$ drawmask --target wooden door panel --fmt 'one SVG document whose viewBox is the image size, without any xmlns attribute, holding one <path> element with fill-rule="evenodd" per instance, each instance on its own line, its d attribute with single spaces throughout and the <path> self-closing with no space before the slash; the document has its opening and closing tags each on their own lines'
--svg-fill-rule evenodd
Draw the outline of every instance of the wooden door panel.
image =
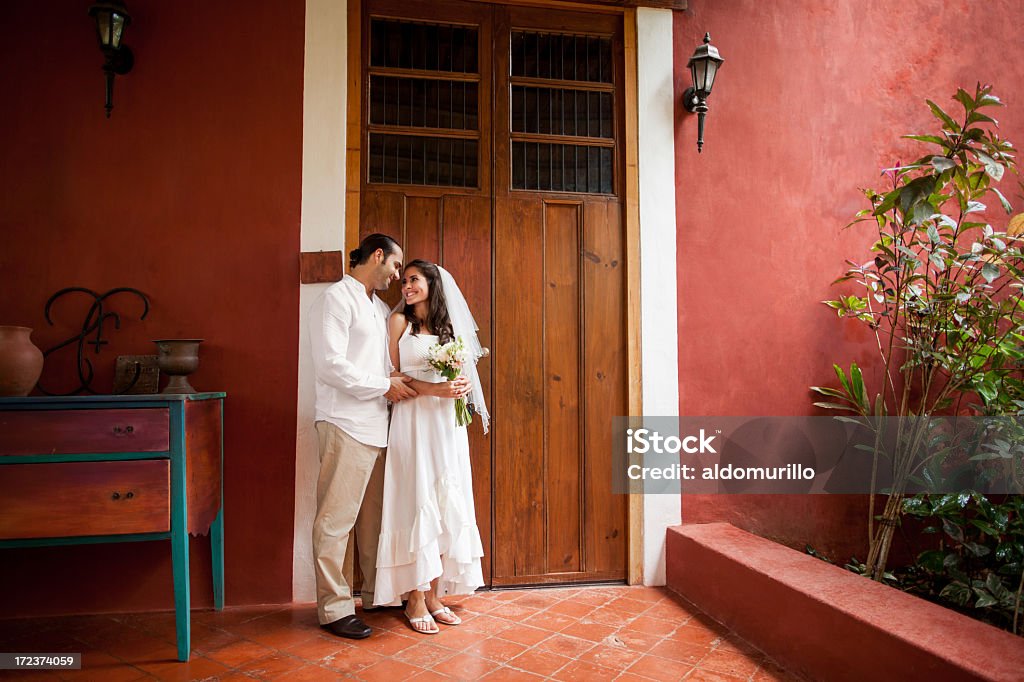
<svg viewBox="0 0 1024 682">
<path fill-rule="evenodd" d="M 544 453 L 544 477 L 546 484 L 546 514 L 548 527 L 546 573 L 578 572 L 584 570 L 581 559 L 581 515 L 582 475 L 585 463 L 581 447 L 580 396 L 581 295 L 580 228 L 583 221 L 583 202 L 544 202 L 544 288 L 543 315 L 544 331 L 545 431 L 547 435 Z"/>
<path fill-rule="evenodd" d="M 494 578 L 543 573 L 546 564 L 544 499 L 545 487 L 543 467 L 539 464 L 544 444 L 544 403 L 543 320 L 536 314 L 543 306 L 543 259 L 530 252 L 543 242 L 542 206 L 537 202 L 509 199 L 496 205 L 494 233 L 495 301 L 494 317 L 495 385 L 501 388 L 495 392 L 494 468 L 495 506 Z"/>
<path fill-rule="evenodd" d="M 478 334 L 482 346 L 491 350 L 492 354 L 480 360 L 477 367 L 488 408 L 493 415 L 495 410 L 492 386 L 493 349 L 491 331 L 491 234 L 490 225 L 491 203 L 490 197 L 455 195 L 444 196 L 442 204 L 441 239 L 441 262 L 456 280 L 465 296 L 479 328 Z M 489 585 L 491 580 L 492 496 L 492 435 L 484 436 L 480 425 L 474 422 L 469 429 L 470 455 L 472 464 L 473 490 L 477 522 L 486 555 L 483 561 L 484 580 Z"/>
<path fill-rule="evenodd" d="M 626 317 L 625 304 L 624 249 L 621 208 L 617 200 L 587 202 L 583 235 L 584 325 L 587 330 L 602 330 L 600 334 L 589 333 L 585 335 L 584 386 L 585 413 L 584 418 L 585 449 L 588 460 L 585 469 L 584 512 L 586 519 L 587 571 L 614 577 L 625 577 L 626 525 L 626 496 L 612 494 L 611 424 L 614 416 L 627 414 Z"/>
</svg>

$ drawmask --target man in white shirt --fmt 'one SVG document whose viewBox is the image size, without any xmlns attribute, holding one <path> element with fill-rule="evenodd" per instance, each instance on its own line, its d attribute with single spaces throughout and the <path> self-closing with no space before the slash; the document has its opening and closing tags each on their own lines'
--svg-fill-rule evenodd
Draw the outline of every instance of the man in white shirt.
<svg viewBox="0 0 1024 682">
<path fill-rule="evenodd" d="M 313 549 L 320 625 L 339 636 L 361 640 L 372 632 L 355 614 L 351 585 L 353 573 L 352 530 L 358 537 L 360 566 L 363 577 L 361 593 L 364 605 L 372 604 L 383 493 L 384 457 L 388 434 L 387 404 L 417 395 L 404 376 L 392 377 L 387 342 L 388 307 L 373 292 L 386 289 L 401 276 L 403 253 L 398 243 L 386 235 L 374 234 L 365 238 L 358 249 L 351 251 L 349 274 L 325 290 L 310 310 L 310 333 L 316 381 L 316 425 L 321 463 L 317 486 L 317 511 L 313 526 Z"/>
</svg>

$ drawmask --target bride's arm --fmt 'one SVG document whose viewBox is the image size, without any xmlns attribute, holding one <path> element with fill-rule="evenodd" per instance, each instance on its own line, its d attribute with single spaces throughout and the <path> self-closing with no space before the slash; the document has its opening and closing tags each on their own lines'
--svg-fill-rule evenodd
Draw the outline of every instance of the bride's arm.
<svg viewBox="0 0 1024 682">
<path fill-rule="evenodd" d="M 406 385 L 414 390 L 419 395 L 428 395 L 446 398 L 455 398 L 464 395 L 468 390 L 468 381 L 461 377 L 453 381 L 435 383 L 412 379 Z M 398 343 L 407 325 L 407 320 L 404 314 L 400 312 L 394 312 L 389 319 L 389 352 L 392 366 L 396 369 L 391 376 L 404 376 L 401 372 Z"/>
</svg>

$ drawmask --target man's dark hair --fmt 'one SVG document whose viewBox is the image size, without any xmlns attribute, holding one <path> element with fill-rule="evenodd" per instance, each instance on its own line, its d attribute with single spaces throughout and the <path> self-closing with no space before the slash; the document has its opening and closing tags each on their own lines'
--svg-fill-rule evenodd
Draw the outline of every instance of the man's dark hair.
<svg viewBox="0 0 1024 682">
<path fill-rule="evenodd" d="M 397 242 L 391 237 L 381 233 L 375 233 L 369 235 L 362 240 L 358 248 L 354 249 L 349 253 L 350 263 L 349 265 L 350 269 L 358 265 L 366 263 L 370 257 L 378 249 L 382 249 L 385 257 L 397 252 L 400 248 Z"/>
</svg>

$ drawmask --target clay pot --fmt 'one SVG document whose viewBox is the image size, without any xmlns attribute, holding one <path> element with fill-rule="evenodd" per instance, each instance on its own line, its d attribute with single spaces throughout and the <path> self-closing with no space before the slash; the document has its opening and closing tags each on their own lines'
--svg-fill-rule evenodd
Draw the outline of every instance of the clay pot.
<svg viewBox="0 0 1024 682">
<path fill-rule="evenodd" d="M 0 396 L 27 396 L 35 386 L 41 374 L 44 360 L 42 352 L 30 341 L 31 328 L 16 326 L 0 326 Z"/>
<path fill-rule="evenodd" d="M 189 394 L 198 392 L 187 381 L 187 376 L 196 370 L 199 365 L 198 350 L 202 339 L 162 339 L 153 341 L 158 349 L 158 356 L 157 363 L 160 371 L 170 377 L 170 381 L 161 393 L 174 394 Z"/>
</svg>

